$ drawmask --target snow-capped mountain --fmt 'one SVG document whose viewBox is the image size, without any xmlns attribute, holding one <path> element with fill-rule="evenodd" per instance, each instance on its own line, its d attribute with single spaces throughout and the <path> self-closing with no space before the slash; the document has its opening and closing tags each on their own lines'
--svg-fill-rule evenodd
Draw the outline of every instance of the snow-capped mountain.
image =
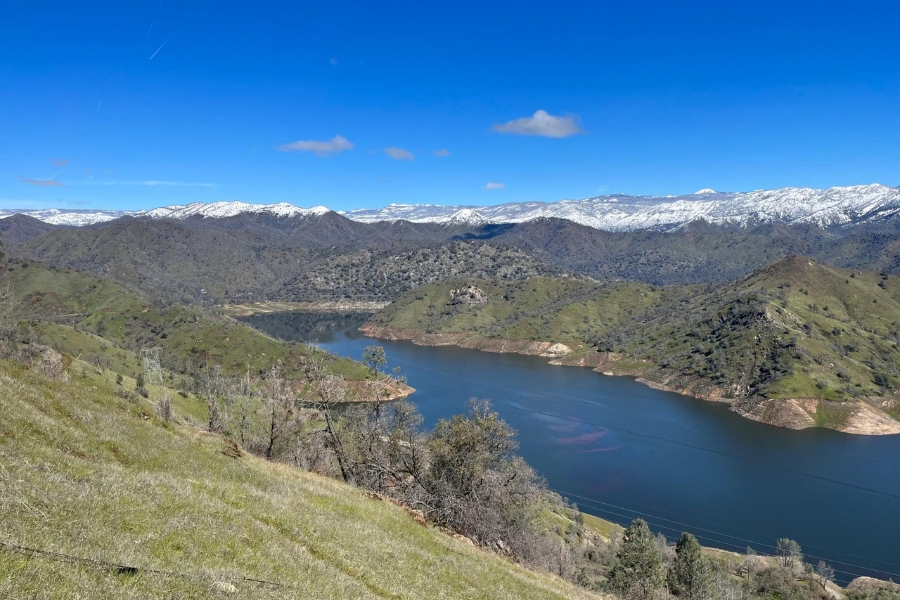
<svg viewBox="0 0 900 600">
<path fill-rule="evenodd" d="M 247 203 L 238 201 L 224 201 L 212 203 L 197 202 L 186 205 L 175 205 L 160 207 L 146 211 L 94 210 L 72 210 L 60 209 L 24 210 L 4 209 L 0 210 L 0 219 L 16 214 L 25 214 L 42 221 L 57 225 L 82 226 L 109 221 L 123 216 L 146 217 L 157 219 L 167 218 L 181 220 L 197 215 L 212 218 L 221 218 L 234 216 L 244 213 L 269 214 L 280 217 L 322 215 L 332 211 L 325 206 L 317 206 L 310 208 L 303 208 L 287 203 L 280 203 L 267 205 Z"/>
<path fill-rule="evenodd" d="M 324 206 L 316 206 L 308 209 L 299 207 L 288 203 L 280 203 L 267 205 L 247 203 L 238 201 L 222 201 L 211 203 L 204 203 L 198 202 L 185 205 L 175 205 L 156 208 L 151 210 L 134 213 L 137 217 L 144 216 L 154 218 L 184 219 L 198 215 L 210 218 L 219 218 L 230 217 L 244 213 L 269 214 L 280 217 L 286 217 L 322 215 L 332 211 Z"/>
<path fill-rule="evenodd" d="M 0 219 L 17 214 L 25 214 L 41 221 L 55 225 L 78 226 L 83 226 L 112 220 L 131 213 L 126 211 L 112 210 L 77 210 L 55 209 L 25 210 L 0 209 Z"/>
<path fill-rule="evenodd" d="M 485 207 L 395 204 L 379 209 L 364 209 L 340 213 L 352 219 L 363 222 L 387 221 L 401 219 L 417 222 L 458 223 L 468 215 L 472 216 L 473 224 L 522 222 L 544 217 L 562 218 L 599 229 L 611 231 L 627 231 L 644 229 L 670 230 L 699 219 L 716 224 L 745 225 L 762 222 L 811 223 L 824 227 L 837 226 L 873 220 L 900 213 L 900 189 L 877 184 L 831 188 L 824 190 L 808 188 L 787 188 L 746 192 L 721 192 L 711 189 L 703 189 L 685 196 L 667 197 L 609 195 L 579 200 L 564 200 L 550 203 L 538 202 L 512 203 Z"/>
<path fill-rule="evenodd" d="M 466 224 L 476 226 L 492 223 L 517 223 L 544 217 L 562 218 L 607 231 L 671 230 L 700 219 L 715 224 L 746 225 L 765 222 L 810 223 L 825 227 L 839 226 L 876 220 L 900 213 L 900 189 L 876 184 L 825 189 L 793 188 L 747 192 L 721 192 L 706 188 L 689 195 L 664 197 L 646 196 L 608 195 L 578 200 L 563 200 L 555 202 L 526 202 L 487 206 L 449 206 L 433 204 L 394 204 L 378 209 L 362 209 L 339 213 L 353 220 L 366 223 L 381 221 L 405 220 L 420 223 Z M 52 224 L 80 226 L 107 221 L 127 215 L 160 219 L 185 219 L 198 215 L 210 218 L 223 218 L 245 213 L 268 214 L 281 217 L 325 215 L 331 210 L 324 206 L 302 208 L 289 203 L 254 204 L 237 201 L 166 206 L 139 212 L 100 210 L 0 210 L 0 219 L 20 212 Z"/>
</svg>

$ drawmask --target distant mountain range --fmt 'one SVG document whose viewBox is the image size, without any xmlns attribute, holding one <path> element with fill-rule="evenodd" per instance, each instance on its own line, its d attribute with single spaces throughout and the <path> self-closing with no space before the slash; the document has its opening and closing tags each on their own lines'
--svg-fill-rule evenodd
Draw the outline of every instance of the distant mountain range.
<svg viewBox="0 0 900 600">
<path fill-rule="evenodd" d="M 80 210 L 58 209 L 42 209 L 38 210 L 26 209 L 0 209 L 0 220 L 18 214 L 27 215 L 45 223 L 62 226 L 83 226 L 110 221 L 132 213 L 128 211 L 112 210 Z"/>
<path fill-rule="evenodd" d="M 536 202 L 512 203 L 486 207 L 394 204 L 381 209 L 348 211 L 342 214 L 354 220 L 368 222 L 402 219 L 415 222 L 454 223 L 464 222 L 475 225 L 490 223 L 519 223 L 547 217 L 565 219 L 597 229 L 609 231 L 672 230 L 699 219 L 710 223 L 745 226 L 770 222 L 814 224 L 823 227 L 840 226 L 881 219 L 900 212 L 900 189 L 877 184 L 868 185 L 830 188 L 826 190 L 807 188 L 786 188 L 775 190 L 733 193 L 704 189 L 689 195 L 672 197 L 609 195 L 579 200 L 566 200 L 550 203 Z"/>
<path fill-rule="evenodd" d="M 826 228 L 878 221 L 900 213 L 900 188 L 873 184 L 825 189 L 789 188 L 748 192 L 720 192 L 706 188 L 689 195 L 668 197 L 611 195 L 575 200 L 511 203 L 492 206 L 449 206 L 430 204 L 394 204 L 378 209 L 361 209 L 339 213 L 352 220 L 364 223 L 404 220 L 411 222 L 479 226 L 490 224 L 520 223 L 542 218 L 559 218 L 600 230 L 621 232 L 642 230 L 669 231 L 700 220 L 719 225 L 749 226 L 766 223 L 811 224 Z M 286 217 L 322 215 L 331 211 L 326 207 L 301 208 L 288 203 L 265 205 L 235 201 L 168 206 L 140 212 L 104 210 L 0 210 L 0 218 L 22 213 L 53 225 L 84 226 L 128 216 L 184 220 L 192 217 L 223 218 L 249 213 Z"/>
</svg>

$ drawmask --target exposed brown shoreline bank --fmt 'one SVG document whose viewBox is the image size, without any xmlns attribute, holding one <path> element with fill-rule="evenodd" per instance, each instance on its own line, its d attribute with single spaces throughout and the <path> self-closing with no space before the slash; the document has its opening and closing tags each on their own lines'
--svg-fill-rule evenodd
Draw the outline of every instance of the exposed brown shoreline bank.
<svg viewBox="0 0 900 600">
<path fill-rule="evenodd" d="M 676 393 L 708 401 L 724 402 L 730 405 L 731 410 L 746 418 L 784 428 L 798 430 L 813 427 L 822 427 L 857 435 L 883 435 L 900 434 L 900 423 L 863 400 L 834 402 L 813 398 L 768 399 L 770 398 L 740 396 L 740 389 L 728 389 L 704 379 L 665 372 L 649 362 L 632 359 L 621 354 L 604 352 L 559 343 L 524 340 L 502 340 L 465 332 L 451 333 L 430 333 L 417 329 L 396 329 L 367 323 L 358 330 L 368 337 L 394 341 L 407 341 L 424 346 L 452 346 L 497 353 L 514 353 L 552 358 L 548 364 L 589 368 L 604 375 L 634 377 L 636 381 L 652 388 Z M 826 411 L 838 417 L 824 422 L 819 415 Z M 870 399 L 877 404 L 880 399 Z"/>
</svg>

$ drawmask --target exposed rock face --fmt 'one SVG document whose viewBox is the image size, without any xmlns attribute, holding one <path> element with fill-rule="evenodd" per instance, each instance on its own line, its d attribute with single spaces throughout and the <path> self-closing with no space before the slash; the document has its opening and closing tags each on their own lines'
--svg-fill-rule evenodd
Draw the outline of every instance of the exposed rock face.
<svg viewBox="0 0 900 600">
<path fill-rule="evenodd" d="M 460 304 L 478 305 L 487 303 L 488 298 L 484 291 L 474 285 L 471 285 L 450 291 L 450 305 Z"/>
<path fill-rule="evenodd" d="M 853 580 L 847 587 L 847 592 L 868 593 L 874 593 L 880 590 L 885 590 L 896 593 L 900 593 L 900 585 L 894 583 L 863 576 Z"/>
<path fill-rule="evenodd" d="M 769 399 L 765 400 L 743 402 L 732 407 L 740 415 L 750 419 L 786 428 L 798 430 L 814 426 L 816 422 L 805 409 L 806 399 L 794 400 Z"/>
</svg>

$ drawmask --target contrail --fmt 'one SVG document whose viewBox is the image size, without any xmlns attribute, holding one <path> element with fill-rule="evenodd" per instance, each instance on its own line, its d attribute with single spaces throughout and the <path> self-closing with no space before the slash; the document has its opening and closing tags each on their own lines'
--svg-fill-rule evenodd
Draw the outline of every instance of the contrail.
<svg viewBox="0 0 900 600">
<path fill-rule="evenodd" d="M 152 21 L 148 30 L 147 35 L 148 37 L 149 35 L 149 34 L 152 30 L 153 27 L 155 23 L 153 22 Z"/>
<path fill-rule="evenodd" d="M 169 40 L 167 38 L 167 40 L 163 42 L 163 43 L 151 56 L 149 60 L 152 60 L 158 53 L 166 44 Z"/>
</svg>

